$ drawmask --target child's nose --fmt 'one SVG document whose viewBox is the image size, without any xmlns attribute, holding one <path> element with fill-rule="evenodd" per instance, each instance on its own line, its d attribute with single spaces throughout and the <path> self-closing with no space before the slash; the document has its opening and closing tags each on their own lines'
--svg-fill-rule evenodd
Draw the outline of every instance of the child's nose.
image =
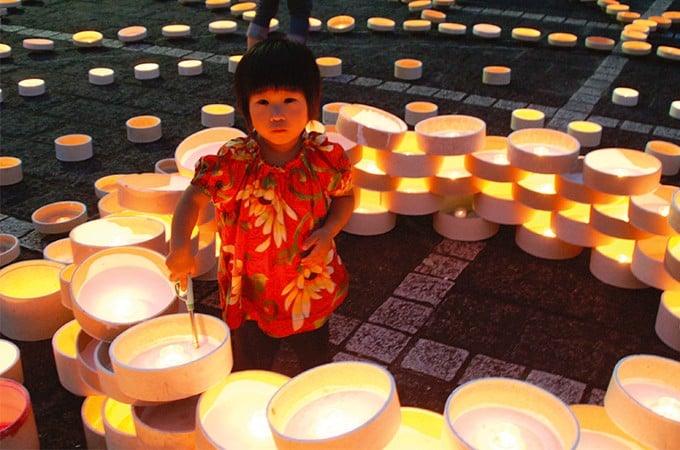
<svg viewBox="0 0 680 450">
<path fill-rule="evenodd" d="M 271 112 L 270 120 L 273 121 L 281 121 L 285 119 L 283 112 L 281 107 L 275 106 L 273 106 Z"/>
</svg>

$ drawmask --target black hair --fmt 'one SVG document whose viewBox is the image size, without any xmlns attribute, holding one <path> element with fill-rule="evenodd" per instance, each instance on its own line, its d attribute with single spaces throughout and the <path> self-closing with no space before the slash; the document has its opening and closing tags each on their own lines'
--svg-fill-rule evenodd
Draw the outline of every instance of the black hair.
<svg viewBox="0 0 680 450">
<path fill-rule="evenodd" d="M 245 120 L 249 131 L 252 127 L 249 110 L 249 100 L 252 95 L 263 90 L 270 88 L 288 89 L 303 92 L 307 103 L 309 119 L 311 120 L 317 117 L 321 99 L 321 79 L 316 59 L 310 49 L 304 45 L 283 38 L 271 37 L 256 44 L 245 53 L 237 66 L 234 77 L 234 91 L 237 107 Z"/>
</svg>

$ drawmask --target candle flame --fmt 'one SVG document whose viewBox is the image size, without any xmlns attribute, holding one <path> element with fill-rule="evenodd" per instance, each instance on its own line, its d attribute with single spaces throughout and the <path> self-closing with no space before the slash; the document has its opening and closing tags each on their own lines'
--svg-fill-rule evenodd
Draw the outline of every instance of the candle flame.
<svg viewBox="0 0 680 450">
<path fill-rule="evenodd" d="M 183 347 L 179 345 L 174 344 L 170 344 L 160 349 L 157 367 L 159 368 L 175 366 L 182 364 L 190 360 L 189 356 Z"/>
<path fill-rule="evenodd" d="M 547 148 L 543 146 L 537 146 L 536 148 L 535 146 L 534 152 L 535 154 L 540 156 L 548 154 L 549 152 Z"/>
<path fill-rule="evenodd" d="M 506 422 L 500 422 L 489 427 L 485 449 L 492 450 L 522 450 L 525 448 L 525 444 L 518 426 L 512 423 Z"/>
<path fill-rule="evenodd" d="M 264 408 L 254 412 L 248 421 L 248 430 L 250 434 L 258 439 L 265 439 L 271 436 L 271 432 L 268 423 L 265 413 Z"/>
<path fill-rule="evenodd" d="M 666 396 L 662 396 L 650 405 L 650 408 L 656 413 L 676 422 L 680 422 L 680 400 L 675 398 Z"/>
<path fill-rule="evenodd" d="M 617 259 L 617 261 L 623 264 L 624 263 L 629 263 L 631 262 L 629 257 L 627 255 L 623 254 L 619 254 L 616 259 Z"/>
</svg>

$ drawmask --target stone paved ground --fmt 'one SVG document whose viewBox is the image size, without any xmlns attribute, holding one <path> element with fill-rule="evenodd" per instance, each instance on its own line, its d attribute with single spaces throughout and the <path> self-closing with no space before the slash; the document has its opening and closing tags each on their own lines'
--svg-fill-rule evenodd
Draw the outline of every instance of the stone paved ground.
<svg viewBox="0 0 680 450">
<path fill-rule="evenodd" d="M 648 353 L 678 359 L 680 355 L 663 344 L 653 332 L 660 293 L 657 289 L 628 290 L 611 287 L 597 280 L 588 269 L 589 250 L 567 261 L 546 261 L 525 253 L 514 243 L 514 227 L 503 226 L 495 236 L 482 242 L 448 241 L 433 230 L 431 216 L 399 216 L 395 229 L 384 235 L 365 237 L 341 233 L 337 242 L 352 277 L 351 294 L 330 321 L 335 360 L 368 360 L 388 367 L 396 379 L 401 403 L 441 412 L 448 395 L 461 383 L 488 375 L 525 379 L 552 392 L 568 403 L 600 403 L 616 361 L 627 354 Z M 172 156 L 180 140 L 201 129 L 200 107 L 210 102 L 233 103 L 227 57 L 244 51 L 246 23 L 240 19 L 236 35 L 218 37 L 206 31 L 209 21 L 232 17 L 228 11 L 209 11 L 199 4 L 183 5 L 175 1 L 54 1 L 31 1 L 3 16 L 0 41 L 12 45 L 12 58 L 0 60 L 2 154 L 20 157 L 24 162 L 24 181 L 0 190 L 0 231 L 21 237 L 22 259 L 39 258 L 45 245 L 58 237 L 35 233 L 29 215 L 41 205 L 71 198 L 85 203 L 93 219 L 98 213 L 92 182 L 105 174 L 152 171 L 155 161 Z M 330 1 L 316 2 L 314 15 L 324 20 L 338 14 L 352 14 L 358 22 L 354 32 L 338 36 L 324 30 L 311 36 L 309 45 L 318 56 L 337 56 L 343 59 L 343 76 L 325 80 L 323 102 L 348 101 L 370 104 L 402 116 L 406 102 L 424 99 L 438 104 L 441 114 L 467 114 L 485 119 L 488 135 L 508 135 L 511 110 L 528 106 L 545 112 L 547 127 L 564 130 L 569 121 L 587 119 L 603 125 L 602 147 L 615 146 L 642 149 L 651 138 L 680 143 L 680 122 L 667 114 L 670 102 L 679 98 L 679 65 L 655 56 L 627 57 L 618 48 L 609 54 L 584 49 L 584 36 L 596 34 L 618 38 L 621 27 L 592 3 L 553 0 L 520 2 L 462 0 L 447 13 L 448 19 L 468 25 L 467 35 L 454 38 L 437 33 L 409 34 L 398 28 L 405 19 L 417 16 L 397 1 Z M 80 420 L 81 399 L 63 390 L 56 379 L 49 340 L 31 343 L 19 342 L 43 448 L 82 448 L 84 444 Z M 60 163 L 54 158 L 53 139 L 68 132 L 93 135 L 96 157 L 80 163 Z M 577 49 L 559 49 L 545 43 L 522 44 L 510 39 L 511 27 L 534 26 L 545 32 L 568 31 L 580 36 Z M 155 114 L 163 119 L 163 139 L 151 144 L 132 144 L 126 139 L 124 120 L 140 114 Z M 424 61 L 423 79 L 407 82 L 393 78 L 392 70 L 394 60 L 412 56 Z M 511 86 L 483 86 L 480 73 L 485 65 L 507 65 L 513 68 Z M 71 34 L 84 29 L 97 29 L 107 37 L 102 48 L 77 49 L 70 42 Z M 615 107 L 610 100 L 613 87 L 632 86 L 642 91 L 637 108 Z M 47 95 L 31 98 L 17 95 L 17 81 L 33 76 L 46 79 Z M 150 35 L 140 44 L 125 45 L 116 39 L 117 29 L 138 23 L 147 27 Z M 637 1 L 628 2 L 632 9 L 649 14 L 680 9 L 678 0 Z M 87 82 L 87 69 L 105 65 L 116 70 L 115 85 L 94 87 Z M 197 282 L 200 311 L 216 314 L 214 281 Z M 132 74 L 133 64 L 151 61 L 160 63 L 162 76 L 159 80 L 137 81 Z M 378 34 L 365 29 L 366 18 L 373 16 L 393 17 L 398 25 L 394 33 Z M 56 42 L 55 52 L 29 53 L 20 44 L 26 37 L 48 37 Z M 204 75 L 180 78 L 175 63 L 188 57 L 204 60 Z M 500 39 L 488 40 L 471 36 L 470 27 L 481 22 L 498 24 L 504 30 Z M 193 27 L 190 39 L 166 39 L 159 31 L 167 23 L 187 23 Z M 295 359 L 285 349 L 277 361 L 277 371 L 294 375 L 298 370 Z M 654 44 L 680 46 L 679 29 L 653 34 Z M 662 183 L 678 185 L 678 176 L 663 178 Z M 283 30 L 287 24 L 284 8 L 280 16 Z"/>
</svg>

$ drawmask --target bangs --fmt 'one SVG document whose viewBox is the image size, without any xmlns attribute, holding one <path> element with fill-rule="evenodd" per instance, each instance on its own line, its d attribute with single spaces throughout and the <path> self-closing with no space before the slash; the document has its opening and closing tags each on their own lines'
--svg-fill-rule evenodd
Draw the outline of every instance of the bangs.
<svg viewBox="0 0 680 450">
<path fill-rule="evenodd" d="M 321 87 L 320 73 L 314 56 L 309 48 L 286 39 L 270 38 L 263 41 L 249 49 L 238 64 L 234 77 L 234 91 L 237 101 L 237 105 L 249 126 L 250 122 L 248 103 L 250 97 L 254 94 L 270 88 L 298 91 L 303 93 L 307 101 L 310 119 L 316 118 L 320 107 Z"/>
</svg>

